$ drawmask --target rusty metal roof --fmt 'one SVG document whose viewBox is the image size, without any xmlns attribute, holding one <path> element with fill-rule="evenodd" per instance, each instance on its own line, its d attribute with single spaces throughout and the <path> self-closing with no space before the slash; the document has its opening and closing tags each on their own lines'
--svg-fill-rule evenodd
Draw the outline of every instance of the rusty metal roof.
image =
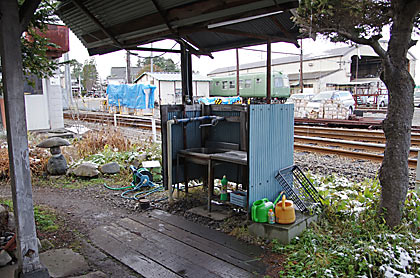
<svg viewBox="0 0 420 278">
<path fill-rule="evenodd" d="M 88 50 L 90 55 L 102 54 L 122 49 L 134 49 L 140 45 L 164 39 L 171 39 L 182 40 L 195 50 L 197 54 L 207 54 L 211 52 L 252 45 L 262 44 L 269 40 L 273 42 L 284 41 L 297 44 L 296 39 L 299 35 L 298 28 L 291 19 L 292 14 L 289 10 L 298 6 L 297 0 L 160 0 L 63 0 L 57 9 L 57 13 L 61 19 L 76 35 Z"/>
</svg>

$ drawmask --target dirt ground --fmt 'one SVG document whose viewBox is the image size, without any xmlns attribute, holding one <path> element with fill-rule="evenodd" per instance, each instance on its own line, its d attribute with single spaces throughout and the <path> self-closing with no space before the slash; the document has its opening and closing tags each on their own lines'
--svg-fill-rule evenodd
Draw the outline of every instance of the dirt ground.
<svg viewBox="0 0 420 278">
<path fill-rule="evenodd" d="M 87 236 L 92 229 L 101 225 L 109 224 L 116 220 L 130 215 L 143 213 L 136 201 L 124 200 L 120 197 L 120 192 L 111 191 L 104 188 L 102 184 L 93 184 L 79 188 L 60 188 L 61 178 L 48 178 L 51 184 L 56 186 L 45 186 L 45 180 L 40 184 L 35 180 L 33 184 L 33 200 L 36 205 L 43 205 L 53 209 L 57 215 L 60 227 L 56 232 L 38 233 L 40 239 L 47 239 L 52 242 L 55 248 L 68 247 L 84 255 L 90 266 L 92 271 L 99 270 L 107 274 L 111 277 L 141 277 L 126 266 L 113 259 L 94 246 Z M 255 239 L 235 233 L 235 228 L 246 221 L 246 215 L 237 212 L 230 222 L 224 223 L 215 221 L 192 215 L 185 211 L 189 208 L 201 204 L 200 199 L 189 198 L 188 201 L 180 201 L 171 206 L 166 203 L 160 203 L 157 207 L 185 217 L 190 220 L 218 230 L 222 230 L 240 236 L 246 241 L 256 243 Z M 285 258 L 284 256 L 277 256 L 268 252 L 268 248 L 263 260 L 268 265 L 267 272 L 268 277 L 274 277 L 277 272 L 282 269 L 281 265 Z M 1 181 L 0 186 L 0 199 L 11 199 L 11 191 L 9 182 Z M 259 243 L 264 245 L 264 241 Z"/>
</svg>

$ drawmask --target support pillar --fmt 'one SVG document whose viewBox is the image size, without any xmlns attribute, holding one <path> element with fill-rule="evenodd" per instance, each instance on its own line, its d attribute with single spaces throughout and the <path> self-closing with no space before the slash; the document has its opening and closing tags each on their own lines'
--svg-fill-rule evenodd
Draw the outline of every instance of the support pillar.
<svg viewBox="0 0 420 278">
<path fill-rule="evenodd" d="M 266 101 L 267 104 L 271 104 L 271 42 L 269 39 L 267 42 L 267 62 L 266 69 L 267 67 L 267 72 L 266 76 L 267 76 L 266 80 L 267 84 L 266 83 L 267 88 Z"/>
<path fill-rule="evenodd" d="M 183 43 L 180 43 L 181 47 L 181 65 L 182 87 L 182 92 L 183 104 L 192 104 L 193 100 L 192 83 L 192 61 L 191 52 L 187 49 Z"/>
<path fill-rule="evenodd" d="M 23 89 L 23 77 L 22 58 L 20 37 L 22 32 L 20 22 L 18 5 L 16 0 L 2 0 L 0 3 L 0 45 L 1 61 L 3 73 L 4 96 L 6 117 L 9 160 L 14 212 L 16 224 L 18 268 L 14 277 L 35 277 L 40 278 L 49 277 L 48 270 L 42 267 L 39 257 L 33 207 L 31 178 L 30 171 L 24 96 Z"/>
<path fill-rule="evenodd" d="M 237 96 L 240 96 L 240 85 L 239 87 L 240 80 L 240 76 L 239 72 L 240 68 L 239 63 L 239 50 L 240 49 L 236 48 L 236 88 Z"/>
</svg>

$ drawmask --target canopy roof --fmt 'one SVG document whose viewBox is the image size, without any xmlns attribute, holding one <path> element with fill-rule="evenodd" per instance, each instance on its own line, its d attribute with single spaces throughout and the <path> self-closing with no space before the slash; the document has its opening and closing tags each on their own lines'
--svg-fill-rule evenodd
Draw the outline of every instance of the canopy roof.
<svg viewBox="0 0 420 278">
<path fill-rule="evenodd" d="M 296 44 L 299 30 L 291 18 L 292 14 L 289 10 L 298 6 L 298 0 L 153 0 L 65 0 L 60 3 L 57 12 L 62 20 L 76 35 L 88 50 L 90 55 L 103 54 L 122 49 L 134 50 L 140 45 L 164 39 L 171 39 L 182 40 L 190 47 L 194 54 L 210 54 L 211 52 L 265 43 L 269 40 L 273 42 L 290 42 Z"/>
</svg>

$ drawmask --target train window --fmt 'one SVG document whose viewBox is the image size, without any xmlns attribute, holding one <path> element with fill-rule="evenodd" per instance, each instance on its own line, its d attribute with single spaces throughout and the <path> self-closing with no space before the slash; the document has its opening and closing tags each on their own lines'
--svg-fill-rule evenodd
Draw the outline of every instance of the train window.
<svg viewBox="0 0 420 278">
<path fill-rule="evenodd" d="M 243 80 L 239 80 L 239 88 L 242 89 L 244 88 L 244 81 Z"/>
<path fill-rule="evenodd" d="M 278 77 L 277 77 L 275 78 L 274 79 L 274 86 L 275 88 L 279 88 L 283 86 L 283 82 L 282 78 Z"/>
<path fill-rule="evenodd" d="M 234 89 L 235 87 L 235 82 L 233 81 L 229 81 L 229 87 L 230 89 Z"/>
<path fill-rule="evenodd" d="M 250 79 L 245 79 L 245 88 L 251 88 L 252 80 Z"/>
<path fill-rule="evenodd" d="M 228 89 L 228 81 L 222 81 L 222 89 Z"/>
<path fill-rule="evenodd" d="M 262 82 L 261 78 L 256 78 L 256 83 L 261 83 Z"/>
<path fill-rule="evenodd" d="M 220 82 L 218 81 L 216 81 L 215 85 L 218 86 L 220 85 Z"/>
</svg>

